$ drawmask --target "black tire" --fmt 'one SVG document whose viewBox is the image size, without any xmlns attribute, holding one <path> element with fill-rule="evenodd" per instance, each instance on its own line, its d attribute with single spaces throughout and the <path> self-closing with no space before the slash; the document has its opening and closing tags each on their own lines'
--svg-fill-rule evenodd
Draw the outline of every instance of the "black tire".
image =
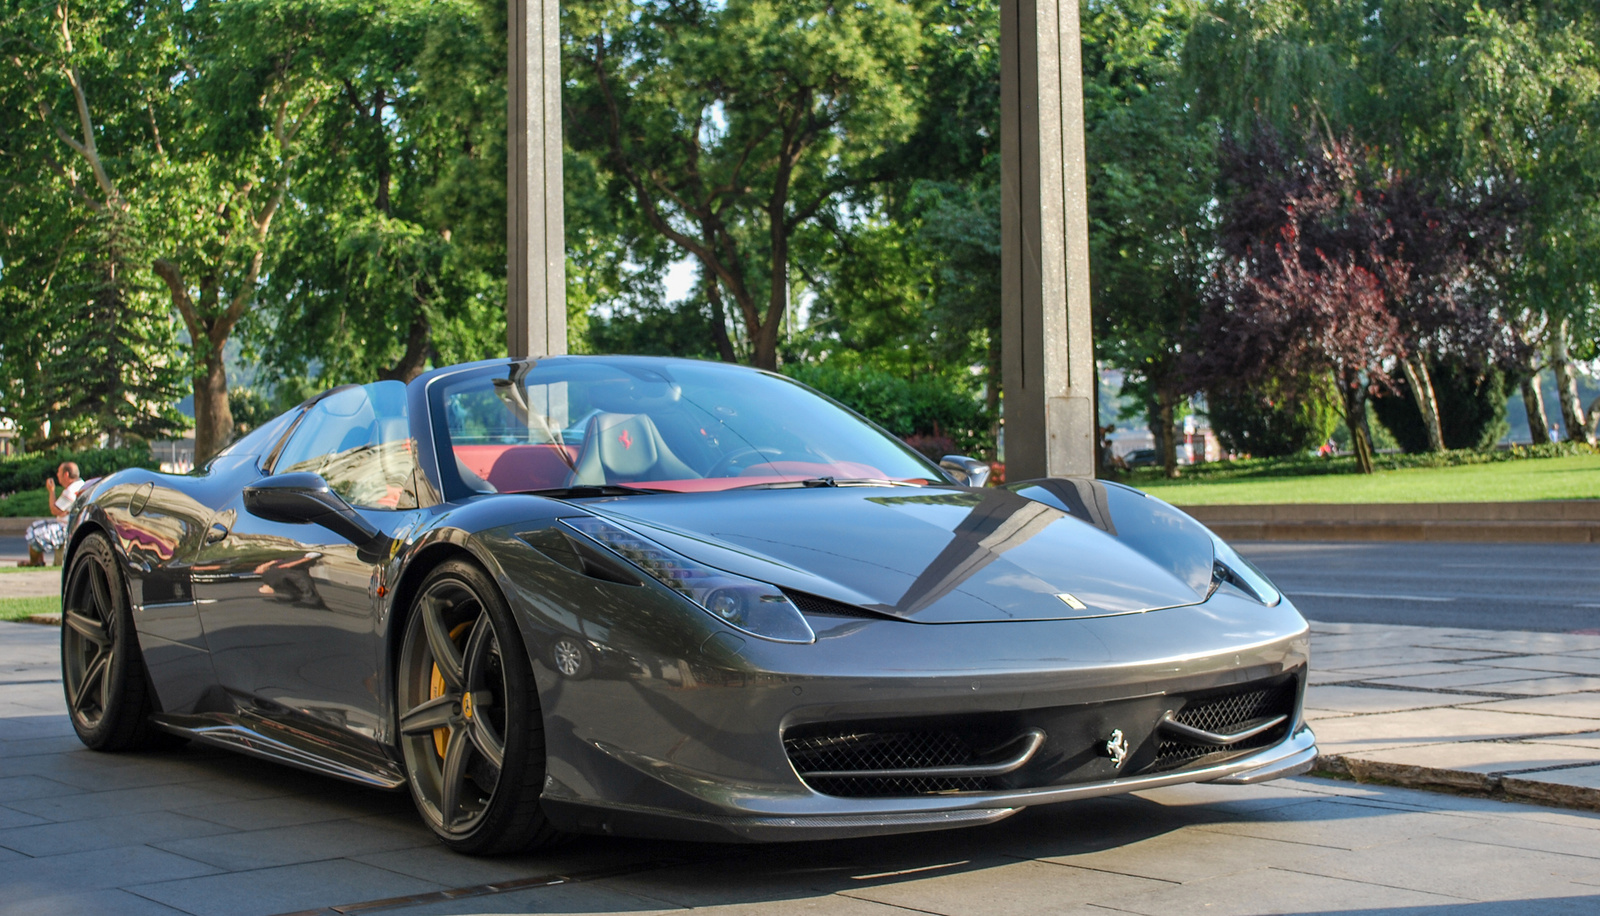
<svg viewBox="0 0 1600 916">
<path fill-rule="evenodd" d="M 88 535 L 76 550 L 64 581 L 62 604 L 62 674 L 69 714 L 74 730 L 84 745 L 96 751 L 116 752 L 168 745 L 167 736 L 150 722 L 154 700 L 139 646 L 120 565 L 105 535 L 96 533 Z"/>
<path fill-rule="evenodd" d="M 563 838 L 546 819 L 538 801 L 545 777 L 545 747 L 542 716 L 529 660 L 508 606 L 493 581 L 474 564 L 452 559 L 435 569 L 425 578 L 409 611 L 396 682 L 397 730 L 412 797 L 423 819 L 447 847 L 470 855 L 495 855 L 543 848 Z M 441 666 L 436 651 L 448 655 Z"/>
</svg>

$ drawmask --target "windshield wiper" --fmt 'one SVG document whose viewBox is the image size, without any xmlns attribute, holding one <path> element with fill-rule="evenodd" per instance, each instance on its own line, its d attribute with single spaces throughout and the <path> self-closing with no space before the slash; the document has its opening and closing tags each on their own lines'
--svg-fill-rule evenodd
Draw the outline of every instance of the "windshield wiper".
<svg viewBox="0 0 1600 916">
<path fill-rule="evenodd" d="M 846 478 L 820 477 L 801 480 L 761 483 L 731 488 L 729 489 L 768 489 L 791 488 L 826 488 L 856 486 L 877 486 L 922 487 L 922 484 L 882 478 Z"/>
<path fill-rule="evenodd" d="M 501 491 L 503 492 L 541 496 L 558 499 L 592 498 L 610 496 L 670 493 L 675 491 L 634 487 L 614 484 L 602 485 L 578 485 L 565 487 L 518 491 Z"/>
</svg>

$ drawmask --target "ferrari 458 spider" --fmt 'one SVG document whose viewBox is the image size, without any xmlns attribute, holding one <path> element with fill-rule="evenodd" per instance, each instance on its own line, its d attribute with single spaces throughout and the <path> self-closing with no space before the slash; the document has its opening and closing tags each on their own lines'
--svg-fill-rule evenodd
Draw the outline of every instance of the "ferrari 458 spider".
<svg viewBox="0 0 1600 916">
<path fill-rule="evenodd" d="M 63 589 L 63 676 L 74 728 L 87 746 L 110 752 L 186 737 L 364 784 L 410 791 L 422 817 L 448 846 L 477 854 L 535 847 L 570 831 L 736 840 L 811 839 L 992 823 L 1028 806 L 1186 782 L 1250 783 L 1306 771 L 1316 755 L 1301 715 L 1309 639 L 1303 618 L 1252 565 L 1183 512 L 1129 488 L 1087 479 L 1040 479 L 984 488 L 985 467 L 960 457 L 935 464 L 841 405 L 778 375 L 713 363 L 651 358 L 564 357 L 451 366 L 415 379 L 336 388 L 255 429 L 187 477 L 127 469 L 87 486 L 73 509 Z"/>
</svg>

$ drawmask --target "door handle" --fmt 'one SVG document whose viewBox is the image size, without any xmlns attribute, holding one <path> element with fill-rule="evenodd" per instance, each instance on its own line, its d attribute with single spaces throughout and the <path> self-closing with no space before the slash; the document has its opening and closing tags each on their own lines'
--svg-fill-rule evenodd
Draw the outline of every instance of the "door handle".
<svg viewBox="0 0 1600 916">
<path fill-rule="evenodd" d="M 204 538 L 206 545 L 216 544 L 224 540 L 228 537 L 230 532 L 228 527 L 219 523 L 215 523 L 210 526 Z"/>
</svg>

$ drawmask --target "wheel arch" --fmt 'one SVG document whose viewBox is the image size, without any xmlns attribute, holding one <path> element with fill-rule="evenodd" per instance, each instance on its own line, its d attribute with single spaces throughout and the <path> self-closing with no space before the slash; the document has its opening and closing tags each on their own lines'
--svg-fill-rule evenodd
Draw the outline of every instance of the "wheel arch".
<svg viewBox="0 0 1600 916">
<path fill-rule="evenodd" d="M 109 543 L 113 554 L 122 565 L 125 579 L 128 575 L 128 560 L 118 548 L 117 540 L 104 520 L 96 515 L 85 514 L 70 534 L 68 542 L 63 552 L 61 568 L 64 573 L 71 565 L 77 551 L 88 537 L 97 533 L 105 537 Z"/>
</svg>

